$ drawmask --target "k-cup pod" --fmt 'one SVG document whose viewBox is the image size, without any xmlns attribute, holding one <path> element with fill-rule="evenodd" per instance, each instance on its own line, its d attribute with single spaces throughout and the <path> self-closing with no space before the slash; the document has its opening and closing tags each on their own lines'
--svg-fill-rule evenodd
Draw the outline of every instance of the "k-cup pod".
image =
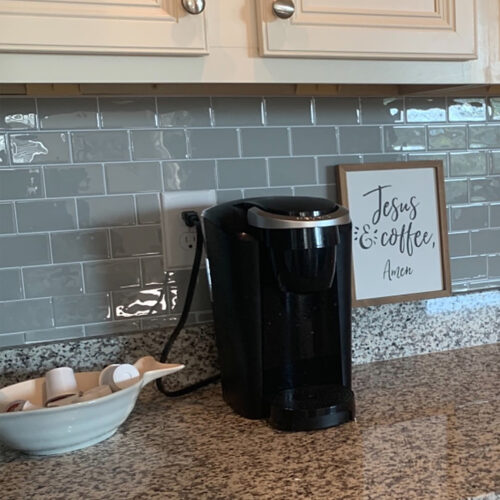
<svg viewBox="0 0 500 500">
<path fill-rule="evenodd" d="M 79 397 L 78 402 L 94 400 L 108 395 L 112 393 L 111 387 L 108 385 L 101 385 L 86 391 Z"/>
<path fill-rule="evenodd" d="M 5 412 L 14 412 L 27 411 L 37 409 L 41 408 L 40 407 L 33 404 L 30 401 L 26 400 L 17 400 L 7 404 L 7 405 L 4 409 Z"/>
<path fill-rule="evenodd" d="M 45 407 L 51 402 L 69 396 L 79 395 L 77 384 L 73 370 L 69 367 L 59 367 L 61 368 L 56 368 L 49 371 L 45 374 L 45 394 L 46 392 Z"/>
<path fill-rule="evenodd" d="M 46 403 L 46 407 L 49 408 L 59 407 L 68 405 L 76 403 L 80 401 L 80 394 L 82 393 L 78 393 L 76 394 L 55 399 L 51 401 Z"/>
<path fill-rule="evenodd" d="M 109 385 L 114 393 L 115 392 L 130 386 L 137 382 L 140 377 L 140 373 L 133 365 L 127 364 L 121 364 L 119 365 L 112 365 L 104 369 L 101 373 L 99 379 L 100 385 Z"/>
</svg>

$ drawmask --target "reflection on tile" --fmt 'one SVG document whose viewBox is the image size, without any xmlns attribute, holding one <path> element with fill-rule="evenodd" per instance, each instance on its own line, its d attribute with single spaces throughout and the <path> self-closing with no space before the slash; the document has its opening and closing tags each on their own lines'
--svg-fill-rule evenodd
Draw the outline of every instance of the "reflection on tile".
<svg viewBox="0 0 500 500">
<path fill-rule="evenodd" d="M 476 175 L 486 174 L 487 168 L 487 158 L 485 152 L 468 152 L 464 153 L 451 153 L 450 158 L 450 175 L 453 176 Z"/>
<path fill-rule="evenodd" d="M 402 98 L 361 98 L 361 115 L 362 123 L 367 124 L 402 123 L 404 118 L 404 106 Z"/>
<path fill-rule="evenodd" d="M 9 203 L 0 203 L 0 234 L 3 234 L 15 232 L 14 217 L 14 212 L 13 205 Z"/>
<path fill-rule="evenodd" d="M 45 297 L 63 295 L 78 294 L 83 293 L 83 285 L 80 264 L 71 264 L 67 265 L 61 265 L 23 268 L 23 276 L 26 298 Z"/>
<path fill-rule="evenodd" d="M 374 153 L 382 152 L 381 137 L 381 127 L 373 126 L 363 126 L 361 127 L 339 127 L 340 153 L 345 154 Z"/>
<path fill-rule="evenodd" d="M 44 171 L 45 175 L 45 184 L 48 197 L 54 197 L 80 195 L 104 194 L 104 185 L 102 167 L 98 164 L 80 164 L 82 165 L 56 166 L 45 167 Z"/>
<path fill-rule="evenodd" d="M 161 314 L 167 312 L 167 302 L 165 297 L 158 303 L 161 293 L 161 288 L 150 288 L 141 290 L 130 290 L 113 293 L 114 315 L 116 319 L 121 319 L 147 316 L 150 314 Z"/>
<path fill-rule="evenodd" d="M 463 233 L 453 233 L 449 234 L 449 249 L 450 257 L 466 256 L 470 255 L 470 232 L 465 232 Z"/>
<path fill-rule="evenodd" d="M 140 321 L 134 321 L 128 320 L 126 321 L 113 321 L 105 323 L 99 323 L 86 325 L 84 326 L 85 332 L 85 337 L 96 337 L 113 334 L 122 333 L 129 333 L 139 331 L 141 330 L 140 325 Z"/>
<path fill-rule="evenodd" d="M 331 124 L 346 125 L 354 125 L 359 123 L 360 119 L 360 113 L 359 98 L 331 98 L 315 97 L 316 124 L 321 125 L 327 125 Z"/>
<path fill-rule="evenodd" d="M 158 99 L 159 127 L 202 127 L 211 125 L 210 114 L 210 99 L 206 97 L 188 97 L 184 98 L 178 97 L 167 97 Z"/>
<path fill-rule="evenodd" d="M 231 159 L 229 160 L 221 160 L 217 161 L 217 168 L 219 188 L 252 187 L 267 186 L 267 172 L 265 159 Z"/>
<path fill-rule="evenodd" d="M 186 132 L 188 139 L 191 157 L 194 158 L 228 158 L 239 157 L 237 132 L 233 129 L 197 129 Z"/>
<path fill-rule="evenodd" d="M 143 281 L 143 285 L 146 286 L 162 285 L 164 280 L 163 257 L 152 257 L 150 258 L 145 258 L 141 260 L 141 264 Z"/>
<path fill-rule="evenodd" d="M 177 271 L 167 271 L 168 281 L 168 300 L 171 313 L 180 313 L 184 305 L 186 291 L 190 276 L 190 270 L 181 270 Z M 206 273 L 200 273 L 193 298 L 192 307 L 192 311 L 211 309 L 211 305 L 208 288 L 208 283 Z"/>
<path fill-rule="evenodd" d="M 111 311 L 109 294 L 103 293 L 93 294 L 53 297 L 53 301 L 55 320 L 56 326 L 76 325 L 106 321 L 111 319 Z"/>
<path fill-rule="evenodd" d="M 339 155 L 335 156 L 326 156 L 317 158 L 318 178 L 318 184 L 334 184 L 336 181 L 336 166 L 343 164 L 357 164 L 361 163 L 362 157 L 359 155 Z"/>
<path fill-rule="evenodd" d="M 32 129 L 36 128 L 36 117 L 35 100 L 31 98 L 0 98 L 0 129 L 14 130 L 17 129 Z"/>
<path fill-rule="evenodd" d="M 385 151 L 408 151 L 425 150 L 425 127 L 403 127 L 395 126 L 393 127 L 389 126 L 384 128 L 385 136 Z"/>
<path fill-rule="evenodd" d="M 455 230 L 476 229 L 486 227 L 488 226 L 488 206 L 465 206 L 461 207 L 451 207 L 451 229 Z"/>
<path fill-rule="evenodd" d="M 95 98 L 85 98 L 80 97 L 76 98 L 38 98 L 38 113 L 41 129 L 70 129 L 93 128 L 97 128 L 97 102 Z"/>
<path fill-rule="evenodd" d="M 459 121 L 484 121 L 486 118 L 486 108 L 485 99 L 481 98 L 454 98 L 448 97 L 448 113 L 450 122 Z"/>
<path fill-rule="evenodd" d="M 464 149 L 466 148 L 466 128 L 463 126 L 452 126 L 442 127 L 432 126 L 428 128 L 428 146 L 430 150 Z"/>
<path fill-rule="evenodd" d="M 115 196 L 111 197 L 103 197 L 81 198 L 77 199 L 78 215 L 80 227 L 84 228 L 104 226 L 110 226 L 131 225 L 135 223 L 135 213 L 134 200 L 132 196 Z"/>
<path fill-rule="evenodd" d="M 266 121 L 267 125 L 308 125 L 312 124 L 311 99 L 302 97 L 271 97 L 265 99 Z"/>
<path fill-rule="evenodd" d="M 284 186 L 291 185 L 312 184 L 316 184 L 316 175 L 314 158 L 310 157 L 303 157 L 299 158 L 275 158 L 269 159 L 269 166 L 270 186 Z"/>
<path fill-rule="evenodd" d="M 140 285 L 140 278 L 139 261 L 135 259 L 128 259 L 126 260 L 114 260 L 108 261 L 87 263 L 83 264 L 84 275 L 86 292 L 93 292 L 117 290 L 125 288 L 136 287 Z"/>
<path fill-rule="evenodd" d="M 291 129 L 292 139 L 292 149 L 294 155 L 312 155 L 335 154 L 337 151 L 337 143 L 335 131 L 334 127 L 295 127 Z"/>
<path fill-rule="evenodd" d="M 262 125 L 262 99 L 258 97 L 213 97 L 212 102 L 214 113 L 214 121 L 216 126 L 253 126 Z"/>
<path fill-rule="evenodd" d="M 241 131 L 241 141 L 242 155 L 247 157 L 270 156 L 289 156 L 288 132 L 286 128 L 243 128 Z"/>
<path fill-rule="evenodd" d="M 450 259 L 452 279 L 458 280 L 463 279 L 477 279 L 486 277 L 486 257 L 460 257 Z"/>
<path fill-rule="evenodd" d="M 500 229 L 485 229 L 487 230 L 471 231 L 471 250 L 473 254 L 498 254 L 500 247 Z"/>
<path fill-rule="evenodd" d="M 54 324 L 50 299 L 36 299 L 32 300 L 24 300 L 0 303 L 0 333 L 8 333 L 38 329 L 43 328 L 51 328 Z"/>
<path fill-rule="evenodd" d="M 20 269 L 6 269 L 4 270 L 0 270 L 0 301 L 15 300 L 23 298 L 21 277 L 21 273 Z"/>
<path fill-rule="evenodd" d="M 192 160 L 194 161 L 163 162 L 164 183 L 164 187 L 166 191 L 179 190 L 213 189 L 216 187 L 215 164 L 215 160 Z"/>
<path fill-rule="evenodd" d="M 63 200 L 47 200 L 16 202 L 16 210 L 19 232 L 25 232 L 45 231 L 56 230 L 73 229 L 77 227 L 76 220 L 75 203 L 73 199 L 67 199 Z"/>
<path fill-rule="evenodd" d="M 416 122 L 442 122 L 446 121 L 446 111 L 445 98 L 443 97 L 428 98 L 424 97 L 408 97 L 406 100 L 406 116 L 409 123 Z"/>
<path fill-rule="evenodd" d="M 106 161 L 121 161 L 130 159 L 128 135 L 126 131 L 84 131 L 80 132 L 72 132 L 71 136 L 74 162 L 80 163 Z"/>
<path fill-rule="evenodd" d="M 13 267 L 27 265 L 45 264 L 50 262 L 48 234 L 38 234 L 36 235 L 17 235 L 0 237 L 0 267 Z"/>
<path fill-rule="evenodd" d="M 475 148 L 500 147 L 500 125 L 471 125 L 469 128 L 469 148 Z"/>
<path fill-rule="evenodd" d="M 73 327 L 55 328 L 44 330 L 34 330 L 25 333 L 25 340 L 27 344 L 34 343 L 44 342 L 65 340 L 83 338 L 83 327 L 79 326 L 75 326 Z"/>
<path fill-rule="evenodd" d="M 131 135 L 133 154 L 133 159 L 138 160 L 171 159 L 185 159 L 187 155 L 186 138 L 183 130 L 167 130 L 163 131 L 155 130 L 132 130 Z"/>
<path fill-rule="evenodd" d="M 135 193 L 161 190 L 161 179 L 160 164 L 157 162 L 135 162 L 133 163 L 120 163 L 106 164 L 105 169 L 106 181 L 108 193 L 114 194 L 125 193 Z"/>
<path fill-rule="evenodd" d="M 1 134 L 0 135 L 0 166 L 3 167 L 9 165 L 9 160 L 7 152 L 6 137 L 5 135 Z"/>
<path fill-rule="evenodd" d="M 409 152 L 408 155 L 408 161 L 441 161 L 443 164 L 443 171 L 445 176 L 448 175 L 448 157 L 447 153 L 413 153 Z"/>
<path fill-rule="evenodd" d="M 153 224 L 160 223 L 161 221 L 159 202 L 158 194 L 146 194 L 142 195 L 136 195 L 136 203 L 138 223 L 141 224 Z"/>
<path fill-rule="evenodd" d="M 43 187 L 40 167 L 32 168 L 20 168 L 4 169 L 0 170 L 0 200 L 10 200 L 28 198 L 39 198 L 43 196 Z"/>
<path fill-rule="evenodd" d="M 496 176 L 498 177 L 494 177 L 479 179 L 471 179 L 470 184 L 470 202 L 493 201 L 500 201 L 500 176 Z M 499 252 L 500 250 L 500 241 L 499 243 Z"/>
<path fill-rule="evenodd" d="M 160 226 L 136 226 L 138 227 L 116 228 L 110 230 L 111 237 L 112 253 L 113 257 L 121 257 L 145 255 L 153 255 L 161 253 L 162 249 L 162 239 Z"/>
<path fill-rule="evenodd" d="M 36 132 L 28 134 L 10 134 L 10 148 L 13 164 L 66 163 L 70 161 L 68 137 L 66 132 Z"/>
<path fill-rule="evenodd" d="M 489 97 L 488 115 L 491 120 L 499 120 L 500 118 L 500 98 L 496 97 L 491 97 L 490 99 Z"/>
<path fill-rule="evenodd" d="M 54 262 L 58 263 L 63 262 L 77 262 L 81 261 L 105 259 L 109 257 L 109 253 L 107 239 L 107 230 L 98 230 L 96 231 L 82 231 L 62 232 L 51 234 L 52 253 Z"/>
<path fill-rule="evenodd" d="M 105 97 L 99 99 L 100 120 L 102 128 L 123 128 L 146 127 L 154 127 L 156 110 L 155 101 L 153 97 Z"/>
<path fill-rule="evenodd" d="M 445 180 L 446 204 L 461 203 L 468 203 L 468 180 L 461 180 Z"/>
</svg>

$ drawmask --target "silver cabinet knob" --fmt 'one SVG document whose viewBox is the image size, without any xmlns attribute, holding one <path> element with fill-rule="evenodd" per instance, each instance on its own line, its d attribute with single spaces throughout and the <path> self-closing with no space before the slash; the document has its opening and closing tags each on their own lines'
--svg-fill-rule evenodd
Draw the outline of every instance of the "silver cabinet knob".
<svg viewBox="0 0 500 500">
<path fill-rule="evenodd" d="M 294 14 L 295 10 L 295 6 L 292 0 L 277 0 L 273 2 L 272 7 L 274 14 L 278 17 L 284 19 L 288 19 Z"/>
<path fill-rule="evenodd" d="M 205 8 L 205 0 L 182 0 L 182 5 L 185 11 L 189 13 L 194 15 L 202 13 Z"/>
</svg>

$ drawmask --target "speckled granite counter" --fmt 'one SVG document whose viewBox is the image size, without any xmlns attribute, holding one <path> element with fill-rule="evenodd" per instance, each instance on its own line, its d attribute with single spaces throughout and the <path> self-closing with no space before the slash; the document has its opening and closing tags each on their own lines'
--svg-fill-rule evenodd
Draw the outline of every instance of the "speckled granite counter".
<svg viewBox="0 0 500 500">
<path fill-rule="evenodd" d="M 435 499 L 496 498 L 500 490 L 500 445 L 499 344 L 477 347 L 357 366 L 354 371 L 354 384 L 357 397 L 358 421 L 323 431 L 291 434 L 275 431 L 262 421 L 248 421 L 234 414 L 222 401 L 219 386 L 213 386 L 181 399 L 167 400 L 151 387 L 144 390 L 132 415 L 112 438 L 91 448 L 57 457 L 31 458 L 0 447 L 0 495 L 1 499 L 97 499 L 101 498 L 168 499 L 386 499 Z"/>
</svg>

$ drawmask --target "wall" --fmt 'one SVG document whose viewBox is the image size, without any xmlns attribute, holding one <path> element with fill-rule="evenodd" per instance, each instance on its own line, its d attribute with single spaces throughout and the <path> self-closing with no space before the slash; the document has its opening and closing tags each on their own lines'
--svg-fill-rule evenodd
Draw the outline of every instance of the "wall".
<svg viewBox="0 0 500 500">
<path fill-rule="evenodd" d="M 453 289 L 459 291 L 495 288 L 500 282 L 500 99 L 441 98 L 199 98 L 123 97 L 111 98 L 4 98 L 0 100 L 0 347 L 155 329 L 177 322 L 189 274 L 189 270 L 169 270 L 167 295 L 161 306 L 161 313 L 154 317 L 144 316 L 157 299 L 163 278 L 159 191 L 203 189 L 217 189 L 218 201 L 273 193 L 336 197 L 334 164 L 345 163 L 439 159 L 445 163 Z M 211 319 L 206 280 L 202 275 L 190 318 L 191 324 Z"/>
</svg>

